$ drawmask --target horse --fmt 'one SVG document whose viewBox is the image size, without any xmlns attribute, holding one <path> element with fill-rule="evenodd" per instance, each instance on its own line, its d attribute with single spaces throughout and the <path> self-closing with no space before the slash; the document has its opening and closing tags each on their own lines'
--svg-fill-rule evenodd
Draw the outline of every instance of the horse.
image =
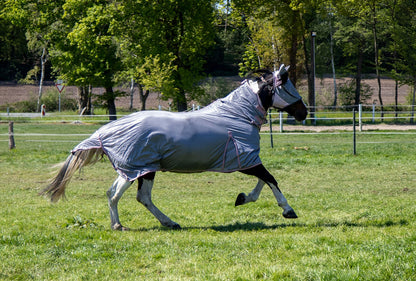
<svg viewBox="0 0 416 281">
<path fill-rule="evenodd" d="M 261 125 L 267 122 L 266 115 L 270 107 L 285 111 L 300 122 L 307 117 L 307 109 L 300 96 L 288 77 L 288 67 L 281 65 L 278 71 L 262 70 L 260 77 L 244 80 L 241 85 L 224 98 L 219 99 L 198 111 L 188 112 L 142 111 L 131 114 L 103 126 L 73 149 L 57 174 L 39 194 L 48 196 L 52 202 L 57 202 L 61 197 L 65 197 L 65 190 L 75 171 L 85 166 L 94 164 L 106 155 L 119 175 L 107 192 L 112 230 L 130 230 L 120 223 L 118 211 L 118 202 L 125 191 L 137 180 L 138 186 L 136 199 L 148 209 L 163 226 L 174 229 L 181 229 L 180 225 L 172 220 L 158 209 L 152 201 L 151 195 L 156 171 L 167 171 L 181 173 L 194 173 L 208 171 L 228 173 L 238 171 L 258 178 L 258 183 L 248 195 L 240 192 L 235 202 L 235 206 L 246 204 L 257 200 L 264 185 L 267 184 L 271 189 L 279 206 L 283 209 L 283 217 L 292 219 L 298 217 L 282 193 L 275 179 L 263 165 L 259 156 L 260 148 L 259 133 Z"/>
</svg>

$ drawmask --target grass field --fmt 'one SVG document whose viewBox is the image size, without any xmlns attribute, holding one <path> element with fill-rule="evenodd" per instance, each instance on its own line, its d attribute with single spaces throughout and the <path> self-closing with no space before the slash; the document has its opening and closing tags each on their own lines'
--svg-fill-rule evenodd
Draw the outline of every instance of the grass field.
<svg viewBox="0 0 416 281">
<path fill-rule="evenodd" d="M 257 202 L 234 208 L 234 202 L 238 193 L 251 191 L 258 180 L 238 173 L 228 174 L 207 173 L 187 174 L 157 173 L 152 199 L 158 207 L 182 226 L 182 230 L 176 231 L 161 227 L 158 221 L 135 200 L 135 184 L 125 194 L 119 204 L 121 222 L 134 230 L 127 232 L 111 231 L 105 192 L 117 176 L 107 159 L 76 174 L 67 191 L 67 200 L 52 204 L 37 194 L 55 170 L 50 167 L 66 158 L 70 149 L 96 129 L 97 125 L 15 123 L 16 149 L 9 151 L 7 140 L 7 124 L 0 124 L 0 280 L 416 280 L 416 134 L 396 133 L 367 133 L 358 135 L 357 156 L 352 156 L 352 135 L 348 133 L 314 134 L 280 134 L 274 136 L 275 147 L 271 150 L 269 136 L 262 135 L 262 161 L 277 179 L 283 192 L 299 216 L 297 220 L 285 220 L 270 190 L 266 187 Z"/>
</svg>

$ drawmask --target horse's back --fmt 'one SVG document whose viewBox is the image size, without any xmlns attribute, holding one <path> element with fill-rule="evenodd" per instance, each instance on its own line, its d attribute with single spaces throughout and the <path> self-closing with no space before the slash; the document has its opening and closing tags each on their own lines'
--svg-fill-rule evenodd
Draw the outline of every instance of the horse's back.
<svg viewBox="0 0 416 281">
<path fill-rule="evenodd" d="M 190 172 L 212 171 L 229 172 L 260 163 L 258 155 L 259 146 L 257 128 L 247 122 L 222 113 L 214 107 L 208 107 L 199 111 L 183 113 L 176 113 L 161 111 L 145 111 L 134 113 L 101 127 L 94 135 L 80 144 L 76 149 L 87 149 L 91 143 L 100 145 L 117 171 L 131 181 L 149 172 L 159 171 Z"/>
</svg>

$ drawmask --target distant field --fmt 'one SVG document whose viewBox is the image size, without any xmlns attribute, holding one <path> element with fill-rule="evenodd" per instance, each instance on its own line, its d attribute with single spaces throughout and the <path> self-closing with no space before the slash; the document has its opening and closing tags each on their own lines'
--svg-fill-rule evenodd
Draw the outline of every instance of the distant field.
<svg viewBox="0 0 416 281">
<path fill-rule="evenodd" d="M 297 220 L 285 220 L 270 190 L 266 187 L 257 202 L 234 208 L 234 202 L 238 193 L 251 191 L 257 180 L 239 173 L 225 174 L 213 173 L 187 174 L 157 173 L 153 198 L 158 207 L 184 228 L 180 232 L 161 227 L 158 221 L 135 200 L 136 183 L 126 192 L 119 205 L 121 222 L 134 230 L 129 232 L 111 231 L 105 192 L 117 176 L 107 159 L 76 174 L 67 191 L 67 200 L 53 204 L 36 194 L 53 174 L 52 166 L 64 160 L 75 145 L 97 129 L 100 125 L 87 125 L 40 123 L 15 123 L 16 149 L 10 151 L 8 147 L 7 124 L 0 124 L 0 254 L 0 280 L 416 280 L 416 140 L 414 132 L 380 132 L 360 133 L 357 138 L 357 156 L 352 155 L 352 136 L 350 132 L 278 134 L 274 136 L 274 149 L 270 148 L 269 135 L 262 135 L 262 159 L 264 164 L 277 179 L 283 192 L 299 216 Z"/>
<path fill-rule="evenodd" d="M 21 85 L 9 82 L 0 82 L 0 106 L 8 104 L 12 104 L 19 101 L 27 100 L 31 97 L 37 97 L 38 93 L 38 86 L 34 85 Z M 324 103 L 327 105 L 332 105 L 333 87 L 333 80 L 329 78 L 316 79 L 316 93 L 317 105 Z M 395 80 L 383 78 L 381 82 L 382 86 L 382 96 L 384 105 L 393 105 L 395 99 L 394 94 Z M 148 109 L 157 109 L 159 104 L 166 110 L 169 106 L 169 101 L 164 101 L 160 99 L 156 93 L 151 93 L 146 103 Z M 374 100 L 379 105 L 377 79 L 363 79 L 363 82 L 371 86 L 374 95 L 369 99 L 368 104 L 372 104 Z M 407 104 L 406 99 L 411 90 L 409 86 L 405 85 L 400 85 L 398 89 L 398 100 L 399 104 Z M 128 109 L 130 105 L 130 96 L 116 99 L 116 107 L 121 108 Z M 73 98 L 77 98 L 77 87 L 73 86 L 66 86 L 62 94 Z M 307 84 L 305 80 L 299 80 L 298 89 L 305 98 L 307 95 Z M 48 81 L 43 89 L 43 92 L 54 91 L 58 93 L 53 81 Z M 133 107 L 140 110 L 141 104 L 138 95 L 138 90 L 136 89 L 134 94 Z M 230 84 L 233 84 L 237 87 L 243 78 L 236 76 L 227 77 Z M 94 88 L 94 94 L 100 94 L 105 91 L 101 88 Z M 129 87 L 116 89 L 130 93 Z M 337 79 L 338 86 L 346 80 L 344 79 Z"/>
</svg>

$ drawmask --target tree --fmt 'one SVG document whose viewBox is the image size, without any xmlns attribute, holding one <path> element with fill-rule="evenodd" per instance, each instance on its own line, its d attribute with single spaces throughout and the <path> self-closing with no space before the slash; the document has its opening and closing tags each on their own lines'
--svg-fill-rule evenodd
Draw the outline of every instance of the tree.
<svg viewBox="0 0 416 281">
<path fill-rule="evenodd" d="M 163 96 L 167 92 L 172 91 L 173 84 L 172 75 L 177 67 L 172 65 L 174 58 L 173 54 L 165 54 L 158 52 L 158 48 L 154 45 L 156 36 L 153 32 L 151 20 L 154 20 L 154 16 L 150 14 L 149 7 L 138 1 L 125 1 L 118 9 L 120 21 L 117 24 L 117 30 L 115 39 L 119 42 L 120 50 L 124 66 L 124 70 L 120 75 L 120 80 L 125 80 L 125 77 L 131 77 L 137 84 L 142 105 L 141 110 L 146 110 L 146 101 L 151 91 L 159 93 Z"/>
<path fill-rule="evenodd" d="M 360 11 L 361 3 L 355 2 L 348 6 L 337 6 L 338 20 L 336 26 L 337 30 L 334 34 L 334 38 L 336 39 L 338 44 L 342 49 L 347 58 L 353 59 L 351 64 L 346 66 L 355 74 L 355 95 L 354 104 L 356 105 L 360 104 L 361 82 L 365 58 L 369 51 L 372 33 L 365 21 L 360 16 Z"/>
<path fill-rule="evenodd" d="M 416 43 L 414 39 L 416 35 L 416 3 L 411 0 L 395 0 L 391 3 L 395 5 L 394 13 L 390 13 L 391 17 L 390 20 L 392 20 L 400 15 L 400 19 L 389 23 L 391 37 L 394 42 L 390 42 L 389 47 L 393 44 L 393 48 L 397 53 L 394 57 L 393 66 L 397 71 L 398 74 L 400 74 L 399 78 L 401 82 L 412 86 L 413 89 L 410 100 L 411 110 L 411 123 L 414 123 L 414 115 L 416 92 Z"/>
<path fill-rule="evenodd" d="M 246 26 L 237 23 L 236 25 L 232 17 L 232 1 L 227 0 L 225 1 L 219 1 L 215 4 L 214 19 L 215 36 L 214 40 L 215 42 L 207 51 L 204 68 L 207 74 L 214 76 L 229 76 L 238 74 L 239 70 L 239 65 L 245 52 L 245 45 L 249 40 L 249 31 Z"/>
<path fill-rule="evenodd" d="M 249 41 L 246 45 L 246 50 L 243 57 L 243 61 L 240 64 L 240 75 L 244 75 L 259 68 L 267 68 L 272 69 L 284 62 L 291 64 L 290 70 L 292 82 L 296 83 L 296 73 L 297 55 L 299 39 L 296 26 L 289 31 L 285 28 L 290 24 L 285 20 L 296 18 L 297 12 L 292 10 L 287 4 L 279 1 L 274 3 L 258 0 L 259 1 L 236 0 L 232 2 L 233 6 L 232 18 L 234 25 L 240 25 L 245 26 L 249 31 L 248 35 Z"/>
<path fill-rule="evenodd" d="M 142 107 L 141 110 L 145 110 L 146 100 L 148 96 L 150 91 L 159 93 L 163 95 L 165 91 L 169 91 L 169 89 L 173 84 L 172 78 L 172 73 L 175 69 L 175 66 L 172 66 L 172 62 L 164 63 L 166 62 L 161 62 L 158 56 L 154 57 L 150 56 L 144 59 L 144 63 L 136 67 L 134 74 L 136 78 L 140 81 L 139 88 L 140 95 L 142 103 Z"/>
<path fill-rule="evenodd" d="M 154 11 L 158 16 L 154 26 L 156 32 L 155 34 L 159 41 L 158 48 L 162 54 L 168 54 L 172 53 L 174 57 L 173 64 L 176 68 L 173 72 L 173 80 L 174 84 L 171 91 L 165 93 L 164 97 L 173 99 L 174 103 L 179 111 L 183 111 L 187 109 L 186 97 L 185 93 L 192 90 L 194 83 L 201 79 L 202 68 L 204 64 L 204 56 L 207 49 L 213 42 L 213 4 L 211 1 L 189 0 L 172 0 L 168 1 L 157 1 L 157 5 L 151 4 Z"/>
<path fill-rule="evenodd" d="M 157 58 L 159 66 L 171 66 L 171 71 L 165 82 L 170 80 L 171 86 L 163 87 L 162 98 L 167 99 L 173 99 L 174 104 L 180 112 L 187 109 L 187 99 L 185 93 L 191 91 L 195 84 L 201 77 L 201 72 L 205 63 L 204 58 L 206 50 L 213 44 L 213 3 L 209 1 L 189 0 L 177 0 L 137 1 L 123 1 L 123 19 L 129 22 L 124 27 L 128 44 L 122 48 L 126 51 L 126 59 L 133 61 L 140 65 L 145 63 L 146 59 Z M 144 79 L 145 76 L 141 75 L 138 79 Z"/>
<path fill-rule="evenodd" d="M 81 90 L 80 93 L 84 95 L 80 100 L 88 100 L 85 94 L 91 95 L 90 88 L 100 86 L 105 88 L 105 92 L 101 98 L 107 106 L 110 120 L 116 119 L 116 114 L 115 99 L 120 93 L 114 91 L 113 87 L 115 83 L 114 77 L 122 68 L 121 58 L 118 55 L 118 46 L 114 38 L 113 24 L 119 20 L 116 18 L 117 4 L 103 0 L 96 1 L 90 0 L 79 1 L 75 0 L 67 0 L 63 7 L 64 11 L 62 20 L 56 23 L 60 28 L 54 35 L 55 41 L 51 55 L 53 56 L 54 68 L 68 83 L 79 86 Z"/>
<path fill-rule="evenodd" d="M 24 9 L 26 4 L 24 0 L 8 0 L 4 1 L 0 1 L 0 80 L 19 80 L 25 77 L 27 72 L 34 62 L 33 61 L 32 56 L 27 46 L 26 36 L 25 35 L 28 17 Z"/>
<path fill-rule="evenodd" d="M 65 2 L 62 0 L 58 1 L 38 0 L 27 0 L 25 7 L 27 11 L 27 30 L 26 34 L 29 49 L 31 50 L 39 56 L 40 68 L 40 72 L 39 87 L 37 103 L 37 111 L 40 111 L 43 84 L 45 77 L 45 68 L 49 58 L 48 49 L 49 49 L 50 41 L 49 35 L 52 31 L 54 27 L 53 23 L 59 18 L 60 13 L 62 13 L 61 5 Z"/>
</svg>

